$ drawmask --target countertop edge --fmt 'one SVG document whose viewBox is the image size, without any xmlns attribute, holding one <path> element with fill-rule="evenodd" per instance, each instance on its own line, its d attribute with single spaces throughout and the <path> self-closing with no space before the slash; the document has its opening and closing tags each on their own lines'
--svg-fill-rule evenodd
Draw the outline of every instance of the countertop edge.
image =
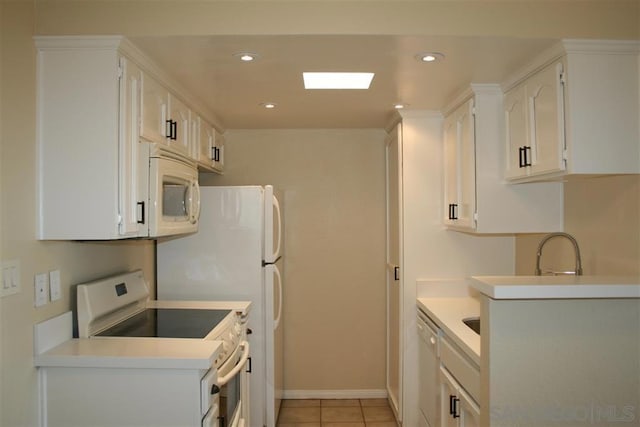
<svg viewBox="0 0 640 427">
<path fill-rule="evenodd" d="M 452 302 L 452 300 L 468 301 L 474 299 L 470 297 L 454 297 L 450 298 L 417 298 L 417 306 L 424 311 L 439 328 L 443 330 L 445 336 L 453 342 L 457 346 L 479 367 L 481 358 L 480 337 L 477 335 L 478 345 L 478 352 L 460 337 L 459 332 L 454 331 L 457 328 L 451 328 L 448 321 L 442 318 L 437 309 L 433 309 L 429 307 L 429 301 L 435 304 L 439 301 L 445 301 Z M 466 313 L 460 316 L 460 320 L 469 317 L 479 316 L 479 302 L 478 304 L 478 312 Z M 476 334 L 469 329 L 468 334 Z M 466 328 L 466 326 L 460 322 L 461 326 Z M 467 335 L 470 337 L 473 335 Z"/>
<path fill-rule="evenodd" d="M 627 299 L 640 298 L 640 279 L 633 277 L 609 277 L 589 276 L 567 277 L 541 276 L 472 276 L 470 282 L 471 286 L 483 294 L 493 299 L 617 299 Z"/>
<path fill-rule="evenodd" d="M 220 350 L 221 342 L 212 340 L 189 340 L 178 343 L 170 339 L 80 339 L 76 338 L 65 342 L 44 353 L 34 356 L 34 367 L 105 368 L 119 368 L 126 369 L 133 368 L 156 369 L 207 369 L 211 368 Z"/>
</svg>

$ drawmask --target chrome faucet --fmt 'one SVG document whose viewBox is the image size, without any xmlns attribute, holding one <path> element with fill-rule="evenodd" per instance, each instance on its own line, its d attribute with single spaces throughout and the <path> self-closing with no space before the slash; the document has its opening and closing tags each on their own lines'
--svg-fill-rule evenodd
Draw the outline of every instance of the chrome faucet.
<svg viewBox="0 0 640 427">
<path fill-rule="evenodd" d="M 545 236 L 541 241 L 538 247 L 537 252 L 536 262 L 535 275 L 539 276 L 543 273 L 540 268 L 540 261 L 542 253 L 543 246 L 551 239 L 557 237 L 563 237 L 569 240 L 573 244 L 575 255 L 575 271 L 563 272 L 551 272 L 554 274 L 565 274 L 582 275 L 582 269 L 581 258 L 579 249 L 578 244 L 575 238 L 568 233 L 560 232 L 552 233 Z"/>
</svg>

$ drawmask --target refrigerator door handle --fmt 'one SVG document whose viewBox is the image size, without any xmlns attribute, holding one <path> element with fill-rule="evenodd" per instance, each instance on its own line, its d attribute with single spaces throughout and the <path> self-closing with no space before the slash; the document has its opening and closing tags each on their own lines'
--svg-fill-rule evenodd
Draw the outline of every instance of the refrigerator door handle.
<svg viewBox="0 0 640 427">
<path fill-rule="evenodd" d="M 276 219 L 278 227 L 278 235 L 274 236 L 277 240 L 276 249 L 274 250 L 273 257 L 274 260 L 278 258 L 281 248 L 281 242 L 283 233 L 282 226 L 282 222 L 280 205 L 278 199 L 274 194 L 273 199 L 273 206 L 275 210 Z"/>
<path fill-rule="evenodd" d="M 282 289 L 282 281 L 281 274 L 278 268 L 274 264 L 274 272 L 276 277 L 276 281 L 278 290 L 278 306 L 277 315 L 274 321 L 274 331 L 278 328 L 281 318 L 282 312 L 282 304 L 283 300 Z"/>
</svg>

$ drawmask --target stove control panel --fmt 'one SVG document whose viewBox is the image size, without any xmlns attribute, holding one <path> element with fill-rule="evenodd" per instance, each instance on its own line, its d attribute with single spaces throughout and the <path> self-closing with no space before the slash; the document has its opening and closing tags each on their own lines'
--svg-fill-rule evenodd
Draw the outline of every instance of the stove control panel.
<svg viewBox="0 0 640 427">
<path fill-rule="evenodd" d="M 215 339 L 222 341 L 221 349 L 214 363 L 218 367 L 222 365 L 233 353 L 238 347 L 245 334 L 245 327 L 241 320 L 240 316 L 236 314 L 230 317 L 234 320 L 228 324 Z"/>
</svg>

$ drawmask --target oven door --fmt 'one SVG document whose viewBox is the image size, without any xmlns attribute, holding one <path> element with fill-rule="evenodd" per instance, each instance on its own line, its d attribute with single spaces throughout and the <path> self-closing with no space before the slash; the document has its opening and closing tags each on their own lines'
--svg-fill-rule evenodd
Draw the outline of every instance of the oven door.
<svg viewBox="0 0 640 427">
<path fill-rule="evenodd" d="M 246 365 L 249 359 L 249 343 L 243 340 L 231 356 L 218 369 L 218 378 L 217 385 L 220 389 L 219 404 L 219 427 L 238 427 L 249 426 L 249 421 L 248 417 L 249 411 L 248 392 L 247 388 L 248 382 L 246 377 L 247 373 Z"/>
</svg>

